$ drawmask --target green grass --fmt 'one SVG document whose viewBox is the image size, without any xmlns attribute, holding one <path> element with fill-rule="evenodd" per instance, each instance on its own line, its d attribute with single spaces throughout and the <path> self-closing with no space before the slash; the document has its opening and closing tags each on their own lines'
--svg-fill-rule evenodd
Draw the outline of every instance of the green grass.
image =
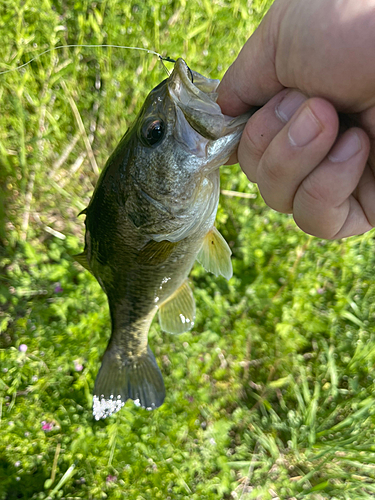
<svg viewBox="0 0 375 500">
<path fill-rule="evenodd" d="M 83 246 L 83 221 L 76 216 L 87 205 L 97 178 L 95 163 L 88 158 L 88 140 L 99 170 L 134 117 L 147 93 L 166 75 L 156 57 L 135 51 L 78 48 L 50 52 L 20 71 L 0 75 L 0 419 L 0 499 L 201 499 L 310 499 L 369 499 L 375 495 L 375 406 L 374 383 L 375 258 L 373 233 L 339 242 L 324 242 L 301 233 L 291 218 L 266 208 L 255 186 L 250 185 L 238 167 L 222 167 L 222 188 L 251 194 L 249 198 L 221 196 L 217 225 L 233 249 L 234 276 L 229 282 L 205 273 L 198 263 L 191 272 L 197 306 L 197 320 L 193 332 L 174 337 L 161 332 L 156 320 L 148 336 L 165 378 L 167 397 L 163 407 L 151 413 L 136 408 L 130 401 L 115 417 L 95 423 L 91 413 L 93 384 L 110 330 L 106 299 L 95 280 L 71 259 Z M 142 2 L 30 1 L 3 0 L 0 4 L 0 24 L 2 40 L 1 68 L 12 68 L 31 59 L 37 51 L 69 43 L 107 43 L 146 47 L 174 57 L 183 56 L 197 72 L 220 78 L 271 3 L 267 1 Z M 79 113 L 87 136 L 86 144 L 76 120 Z M 18 348 L 26 343 L 26 353 Z"/>
</svg>

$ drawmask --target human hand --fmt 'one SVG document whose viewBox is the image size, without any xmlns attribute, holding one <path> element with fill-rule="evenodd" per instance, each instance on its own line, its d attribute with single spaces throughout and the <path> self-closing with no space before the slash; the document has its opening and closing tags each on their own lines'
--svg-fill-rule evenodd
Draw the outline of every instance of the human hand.
<svg viewBox="0 0 375 500">
<path fill-rule="evenodd" d="M 245 45 L 236 60 L 228 70 L 218 88 L 219 95 L 218 102 L 225 114 L 235 116 L 246 111 L 253 105 L 262 106 L 248 121 L 237 151 L 237 159 L 233 155 L 231 163 L 238 161 L 250 180 L 257 183 L 260 191 L 267 204 L 279 212 L 292 213 L 301 230 L 322 238 L 335 239 L 363 233 L 375 226 L 375 0 L 348 0 L 344 2 L 337 0 L 276 0 L 258 28 Z"/>
</svg>

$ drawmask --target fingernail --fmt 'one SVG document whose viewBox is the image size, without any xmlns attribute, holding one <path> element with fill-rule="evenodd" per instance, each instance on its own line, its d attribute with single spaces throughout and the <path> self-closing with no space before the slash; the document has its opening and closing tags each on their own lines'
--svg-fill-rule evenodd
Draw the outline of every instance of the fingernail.
<svg viewBox="0 0 375 500">
<path fill-rule="evenodd" d="M 285 96 L 281 102 L 276 106 L 275 111 L 277 115 L 284 123 L 288 122 L 293 115 L 297 110 L 307 99 L 304 95 L 299 92 L 295 91 L 289 91 Z"/>
<path fill-rule="evenodd" d="M 306 106 L 298 115 L 295 121 L 289 126 L 288 136 L 292 146 L 300 147 L 305 146 L 313 140 L 322 130 L 322 128 L 319 122 L 311 110 L 309 106 Z"/>
<path fill-rule="evenodd" d="M 361 148 L 361 142 L 357 133 L 353 130 L 345 134 L 345 136 L 340 137 L 337 142 L 333 147 L 331 151 L 328 156 L 329 160 L 333 162 L 342 162 L 346 161 L 356 154 Z"/>
</svg>

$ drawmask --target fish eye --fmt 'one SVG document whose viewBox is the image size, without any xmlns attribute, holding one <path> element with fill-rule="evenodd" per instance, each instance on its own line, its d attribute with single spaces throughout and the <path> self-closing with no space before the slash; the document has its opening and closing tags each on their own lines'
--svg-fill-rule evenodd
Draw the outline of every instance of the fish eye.
<svg viewBox="0 0 375 500">
<path fill-rule="evenodd" d="M 154 120 L 145 127 L 143 133 L 145 139 L 148 145 L 152 146 L 160 142 L 163 138 L 165 129 L 164 122 L 160 120 Z"/>
</svg>

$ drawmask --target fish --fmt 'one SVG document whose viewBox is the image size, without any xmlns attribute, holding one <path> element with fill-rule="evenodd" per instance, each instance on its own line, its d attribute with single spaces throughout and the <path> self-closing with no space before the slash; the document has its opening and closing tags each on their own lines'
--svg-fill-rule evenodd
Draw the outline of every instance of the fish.
<svg viewBox="0 0 375 500">
<path fill-rule="evenodd" d="M 152 321 L 157 311 L 162 331 L 175 334 L 190 330 L 195 324 L 195 301 L 187 278 L 195 261 L 199 261 L 206 270 L 229 279 L 232 275 L 231 249 L 214 225 L 219 200 L 220 184 L 219 167 L 226 162 L 237 146 L 246 123 L 253 111 L 235 118 L 224 115 L 216 101 L 219 80 L 207 78 L 189 68 L 184 59 L 178 58 L 171 74 L 150 92 L 134 122 L 126 132 L 105 165 L 88 206 L 83 212 L 85 216 L 85 250 L 74 258 L 93 274 L 107 296 L 111 321 L 111 334 L 95 383 L 93 397 L 93 415 L 96 420 L 103 419 L 120 410 L 128 399 L 132 399 L 136 405 L 151 410 L 162 406 L 165 398 L 165 387 L 162 375 L 148 341 L 148 333 Z"/>
</svg>

